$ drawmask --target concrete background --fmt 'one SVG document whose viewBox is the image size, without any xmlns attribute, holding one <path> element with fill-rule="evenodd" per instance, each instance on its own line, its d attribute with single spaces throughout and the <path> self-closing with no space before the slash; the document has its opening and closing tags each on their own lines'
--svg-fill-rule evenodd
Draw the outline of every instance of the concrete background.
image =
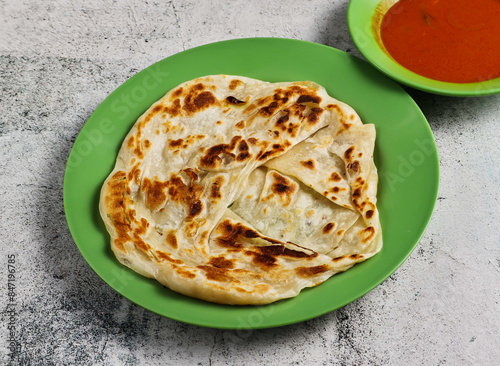
<svg viewBox="0 0 500 366">
<path fill-rule="evenodd" d="M 226 39 L 259 36 L 296 38 L 329 45 L 359 56 L 346 27 L 347 0 L 282 1 L 159 1 L 107 0 L 38 2 L 21 0 L 0 0 L 0 288 L 0 364 L 31 365 L 95 364 L 100 365 L 301 365 L 497 365 L 500 357 L 500 250 L 499 229 L 500 95 L 477 98 L 455 98 L 432 95 L 408 89 L 425 114 L 435 135 L 441 159 L 441 186 L 434 216 L 416 251 L 389 279 L 365 296 L 339 310 L 300 324 L 246 333 L 200 328 L 163 318 L 131 303 L 113 290 L 92 271 L 78 251 L 67 228 L 62 201 L 63 173 L 72 144 L 83 124 L 106 96 L 138 71 L 163 58 L 195 46 Z M 22 346 L 14 358 L 9 355 L 8 255 L 16 255 L 15 340 Z"/>
</svg>

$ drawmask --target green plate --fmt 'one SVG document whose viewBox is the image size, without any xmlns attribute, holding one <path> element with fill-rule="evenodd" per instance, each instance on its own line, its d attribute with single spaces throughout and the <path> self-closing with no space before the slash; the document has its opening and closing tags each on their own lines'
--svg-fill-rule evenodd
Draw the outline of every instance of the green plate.
<svg viewBox="0 0 500 366">
<path fill-rule="evenodd" d="M 141 306 L 164 316 L 184 322 L 209 327 L 239 329 L 274 327 L 303 321 L 326 313 L 350 303 L 375 287 L 395 271 L 414 249 L 431 216 L 437 195 L 439 174 L 437 151 L 431 130 L 419 108 L 401 87 L 381 74 L 367 63 L 346 53 L 323 45 L 289 39 L 255 38 L 234 40 L 211 44 L 188 50 L 165 59 L 138 73 L 113 92 L 96 110 L 83 127 L 74 144 L 68 160 L 64 182 L 64 204 L 69 227 L 75 241 L 84 257 L 97 274 L 119 293 Z M 384 239 L 384 249 L 372 258 L 314 288 L 304 290 L 299 296 L 264 306 L 233 306 L 210 303 L 175 293 L 121 265 L 110 250 L 109 238 L 98 211 L 99 192 L 102 184 L 113 168 L 121 142 L 138 117 L 152 104 L 168 91 L 182 82 L 204 75 L 221 73 L 246 76 L 272 82 L 310 80 L 325 86 L 330 95 L 349 104 L 356 109 L 364 122 L 375 124 L 377 129 L 375 160 L 379 170 L 380 178 L 378 199 Z"/>
<path fill-rule="evenodd" d="M 349 4 L 347 17 L 350 34 L 360 52 L 376 67 L 381 71 L 397 81 L 414 88 L 431 93 L 452 96 L 479 96 L 500 93 L 500 78 L 474 83 L 453 83 L 434 80 L 417 74 L 403 67 L 381 49 L 372 30 L 372 25 L 375 11 L 381 0 L 351 0 Z M 384 0 L 384 3 L 392 3 L 397 2 L 394 0 Z"/>
</svg>

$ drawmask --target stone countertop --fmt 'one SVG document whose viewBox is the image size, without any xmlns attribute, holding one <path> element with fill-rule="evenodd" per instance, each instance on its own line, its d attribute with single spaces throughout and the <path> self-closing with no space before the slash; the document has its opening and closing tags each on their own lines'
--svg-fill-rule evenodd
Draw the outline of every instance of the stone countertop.
<svg viewBox="0 0 500 366">
<path fill-rule="evenodd" d="M 443 97 L 407 89 L 426 116 L 435 135 L 440 157 L 441 171 L 440 193 L 432 219 L 416 250 L 392 276 L 368 294 L 341 309 L 303 323 L 278 328 L 243 332 L 201 328 L 164 318 L 135 305 L 111 289 L 91 269 L 77 249 L 67 227 L 62 200 L 63 173 L 72 144 L 86 120 L 110 92 L 140 70 L 161 59 L 194 46 L 227 39 L 260 36 L 295 38 L 325 44 L 360 56 L 349 35 L 346 22 L 348 1 L 335 0 L 287 1 L 158 1 L 106 0 L 37 2 L 22 0 L 0 0 L 0 142 L 1 242 L 0 346 L 1 364 L 176 365 L 445 365 L 496 365 L 500 356 L 500 245 L 499 234 L 500 128 L 500 95 L 475 98 Z M 15 289 L 8 294 L 8 261 L 15 255 Z M 9 323 L 17 330 L 12 340 L 21 347 L 12 359 L 9 349 Z M 15 313 L 8 307 L 10 295 L 15 296 Z"/>
</svg>

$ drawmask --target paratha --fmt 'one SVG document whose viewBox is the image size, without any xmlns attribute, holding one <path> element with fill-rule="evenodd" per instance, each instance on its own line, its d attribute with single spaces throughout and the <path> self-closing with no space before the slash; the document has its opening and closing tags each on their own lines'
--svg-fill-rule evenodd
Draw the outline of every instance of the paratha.
<svg viewBox="0 0 500 366">
<path fill-rule="evenodd" d="M 112 250 L 120 262 L 142 275 L 152 278 L 174 291 L 208 301 L 227 304 L 264 304 L 295 296 L 304 288 L 318 285 L 333 275 L 369 258 L 381 250 L 382 238 L 376 201 L 378 175 L 373 158 L 376 131 L 373 125 L 363 123 L 351 107 L 329 96 L 323 87 L 313 82 L 287 82 L 271 83 L 239 76 L 212 75 L 185 82 L 170 91 L 139 118 L 126 137 L 118 154 L 115 167 L 103 185 L 100 198 L 100 213 L 110 235 Z"/>
</svg>

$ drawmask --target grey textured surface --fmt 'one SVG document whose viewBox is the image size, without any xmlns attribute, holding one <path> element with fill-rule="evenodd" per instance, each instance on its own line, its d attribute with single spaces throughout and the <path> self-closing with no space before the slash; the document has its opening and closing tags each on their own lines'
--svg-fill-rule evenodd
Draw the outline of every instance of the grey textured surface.
<svg viewBox="0 0 500 366">
<path fill-rule="evenodd" d="M 347 1 L 214 1 L 210 2 L 106 0 L 44 2 L 0 0 L 0 195 L 1 199 L 0 316 L 0 363 L 22 364 L 183 365 L 301 365 L 497 365 L 500 358 L 500 246 L 499 231 L 500 131 L 500 95 L 477 98 L 449 98 L 408 90 L 427 117 L 437 141 L 441 163 L 441 186 L 434 216 L 416 251 L 388 280 L 365 296 L 339 310 L 303 323 L 274 329 L 243 332 L 200 328 L 166 319 L 142 309 L 116 293 L 92 271 L 78 251 L 67 228 L 62 203 L 62 187 L 65 164 L 73 142 L 87 118 L 112 90 L 143 68 L 167 56 L 198 45 L 226 39 L 259 36 L 296 38 L 327 44 L 359 56 L 346 28 Z M 8 258 L 15 254 L 15 340 L 21 346 L 13 359 L 9 350 Z"/>
</svg>

